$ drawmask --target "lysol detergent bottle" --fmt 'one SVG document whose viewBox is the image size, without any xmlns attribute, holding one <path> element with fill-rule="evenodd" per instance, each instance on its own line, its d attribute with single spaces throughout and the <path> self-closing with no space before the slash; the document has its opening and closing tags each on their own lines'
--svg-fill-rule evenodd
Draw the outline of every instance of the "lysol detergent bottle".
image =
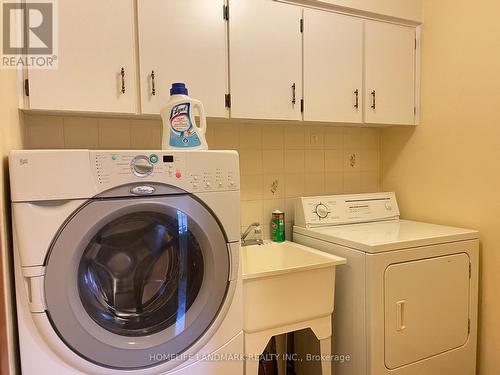
<svg viewBox="0 0 500 375">
<path fill-rule="evenodd" d="M 172 87 L 170 91 L 171 97 L 165 108 L 160 111 L 162 119 L 164 132 L 162 142 L 162 149 L 208 149 L 207 143 L 205 138 L 206 128 L 206 119 L 203 104 L 198 100 L 188 97 L 188 91 L 184 83 L 173 83 Z M 196 108 L 199 115 L 200 125 L 196 125 L 194 111 Z"/>
</svg>

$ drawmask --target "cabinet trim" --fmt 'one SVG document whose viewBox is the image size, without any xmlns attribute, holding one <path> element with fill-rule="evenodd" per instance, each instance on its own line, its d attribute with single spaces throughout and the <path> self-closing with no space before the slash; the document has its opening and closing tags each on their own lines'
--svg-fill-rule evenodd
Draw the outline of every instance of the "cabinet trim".
<svg viewBox="0 0 500 375">
<path fill-rule="evenodd" d="M 408 19 L 381 13 L 372 12 L 329 3 L 316 0 L 273 0 L 275 1 L 292 5 L 335 13 L 343 15 L 352 16 L 369 20 L 385 22 L 407 26 L 413 26 L 413 27 L 421 25 L 424 22 L 420 19 Z"/>
</svg>

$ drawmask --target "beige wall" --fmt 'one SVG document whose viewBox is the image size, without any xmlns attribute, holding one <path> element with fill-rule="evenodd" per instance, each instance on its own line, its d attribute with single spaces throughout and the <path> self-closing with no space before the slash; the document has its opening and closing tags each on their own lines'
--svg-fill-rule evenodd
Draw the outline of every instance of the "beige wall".
<svg viewBox="0 0 500 375">
<path fill-rule="evenodd" d="M 13 350 L 14 352 L 12 322 L 12 306 L 10 288 L 10 266 L 11 262 L 10 239 L 10 228 L 9 219 L 10 205 L 8 195 L 8 183 L 7 156 L 9 151 L 14 148 L 22 148 L 22 128 L 17 99 L 16 88 L 16 76 L 15 71 L 4 70 L 0 70 L 0 155 L 1 159 L 0 166 L 0 244 L 1 256 L 0 263 L 1 267 L 0 272 L 0 344 L 1 351 L 0 356 L 0 373 L 5 374 L 9 374 L 9 367 L 12 372 L 15 364 Z"/>
<path fill-rule="evenodd" d="M 484 375 L 500 374 L 500 295 L 498 291 L 500 286 L 500 164 L 500 48 L 500 24 L 497 19 L 500 12 L 500 2 L 496 0 L 486 0 L 476 4 L 465 0 L 446 1 L 424 0 L 425 22 L 423 26 L 422 77 L 422 122 L 416 129 L 395 128 L 383 130 L 381 141 L 382 190 L 396 190 L 404 217 L 435 222 L 475 228 L 480 231 L 482 244 L 480 322 L 479 374 Z"/>
<path fill-rule="evenodd" d="M 293 216 L 294 198 L 303 195 L 316 195 L 349 192 L 379 191 L 379 129 L 295 123 L 258 122 L 248 123 L 219 120 L 211 120 L 208 125 L 207 140 L 211 149 L 234 149 L 239 151 L 241 166 L 242 227 L 256 221 L 264 223 L 264 236 L 269 237 L 269 224 L 272 210 L 278 209 L 286 211 L 286 229 L 289 239 Z M 27 148 L 88 148 L 111 149 L 160 149 L 161 122 L 157 120 L 142 120 L 25 115 Z M 355 160 L 350 160 L 354 154 Z"/>
</svg>

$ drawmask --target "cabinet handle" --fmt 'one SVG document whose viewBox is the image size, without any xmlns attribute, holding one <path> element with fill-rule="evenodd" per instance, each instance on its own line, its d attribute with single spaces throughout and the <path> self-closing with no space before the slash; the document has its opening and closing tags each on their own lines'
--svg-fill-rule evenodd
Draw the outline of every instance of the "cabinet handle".
<svg viewBox="0 0 500 375">
<path fill-rule="evenodd" d="M 292 85 L 292 104 L 295 105 L 296 103 L 296 85 L 294 82 Z"/>
<path fill-rule="evenodd" d="M 371 107 L 372 109 L 376 109 L 376 91 L 374 90 L 373 89 L 371 93 L 372 97 L 372 103 Z"/>
<path fill-rule="evenodd" d="M 154 70 L 152 70 L 151 75 L 151 82 L 152 86 L 151 95 L 154 96 L 156 95 L 155 80 L 155 74 Z"/>
<path fill-rule="evenodd" d="M 354 89 L 354 93 L 355 99 L 354 108 L 358 109 L 359 107 L 359 91 L 357 88 L 355 91 Z"/>
<path fill-rule="evenodd" d="M 396 329 L 397 331 L 401 331 L 405 329 L 406 328 L 405 323 L 405 306 L 406 300 L 403 300 L 396 302 Z"/>
<path fill-rule="evenodd" d="M 125 70 L 123 66 L 121 69 L 120 75 L 121 73 L 121 90 L 122 94 L 125 94 L 126 90 L 125 83 Z"/>
</svg>

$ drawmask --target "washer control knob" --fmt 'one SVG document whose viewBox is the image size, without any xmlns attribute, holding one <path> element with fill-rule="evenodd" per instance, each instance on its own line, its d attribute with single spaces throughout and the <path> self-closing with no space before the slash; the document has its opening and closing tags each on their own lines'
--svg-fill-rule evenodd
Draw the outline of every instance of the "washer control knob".
<svg viewBox="0 0 500 375">
<path fill-rule="evenodd" d="M 329 213 L 328 208 L 323 203 L 319 203 L 316 207 L 315 212 L 319 218 L 323 219 L 327 217 Z"/>
<path fill-rule="evenodd" d="M 143 155 L 139 155 L 139 156 L 134 157 L 131 162 L 131 167 L 132 171 L 136 176 L 141 177 L 146 177 L 150 175 L 153 171 L 154 167 L 147 156 Z"/>
</svg>

